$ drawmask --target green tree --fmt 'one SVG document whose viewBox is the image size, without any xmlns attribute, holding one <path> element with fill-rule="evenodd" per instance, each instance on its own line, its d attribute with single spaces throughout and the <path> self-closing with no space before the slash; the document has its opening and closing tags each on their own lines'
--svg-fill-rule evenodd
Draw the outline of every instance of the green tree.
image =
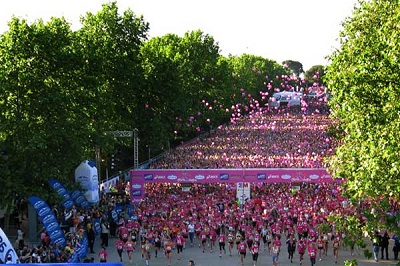
<svg viewBox="0 0 400 266">
<path fill-rule="evenodd" d="M 132 143 L 131 139 L 122 138 L 118 139 L 104 135 L 107 131 L 140 129 L 141 123 L 140 118 L 143 114 L 143 106 L 140 100 L 141 95 L 146 92 L 143 88 L 143 70 L 141 65 L 140 52 L 142 44 L 147 38 L 148 25 L 142 17 L 138 17 L 129 9 L 119 14 L 116 1 L 103 5 L 101 10 L 94 14 L 88 12 L 81 20 L 83 27 L 76 32 L 76 41 L 74 45 L 76 51 L 82 59 L 80 63 L 80 70 L 75 73 L 79 78 L 81 87 L 86 93 L 85 111 L 87 115 L 90 134 L 86 135 L 94 147 L 101 150 L 100 156 L 104 159 L 110 153 L 115 153 L 116 146 L 130 147 L 127 151 L 132 151 Z M 132 153 L 123 155 L 132 158 Z M 119 145 L 114 146 L 118 141 Z"/>
<path fill-rule="evenodd" d="M 298 61 L 288 60 L 286 60 L 282 62 L 282 65 L 286 65 L 291 71 L 294 74 L 298 77 L 301 73 L 304 73 L 303 67 L 302 63 L 301 63 Z"/>
<path fill-rule="evenodd" d="M 305 77 L 304 77 L 307 82 L 308 85 L 311 86 L 315 83 L 322 85 L 324 84 L 325 70 L 326 67 L 322 65 L 315 65 L 305 72 Z"/>
<path fill-rule="evenodd" d="M 141 52 L 141 57 L 144 74 L 145 83 L 143 93 L 139 95 L 141 104 L 143 108 L 143 113 L 140 131 L 141 131 L 141 142 L 148 147 L 143 146 L 142 149 L 146 148 L 150 150 L 154 155 L 167 149 L 170 143 L 174 138 L 174 132 L 176 128 L 177 119 L 186 109 L 185 93 L 182 89 L 179 71 L 179 62 L 176 62 L 175 57 L 178 52 L 180 39 L 177 35 L 172 34 L 168 34 L 162 37 L 155 37 L 144 43 Z"/>
<path fill-rule="evenodd" d="M 40 20 L 29 26 L 26 21 L 14 17 L 9 23 L 9 30 L 1 36 L 0 41 L 0 113 L 1 120 L 0 127 L 0 144 L 9 156 L 6 161 L 2 161 L 1 191 L 3 198 L 2 204 L 10 203 L 14 193 L 18 193 L 24 197 L 36 194 L 49 198 L 47 179 L 52 178 L 66 179 L 69 173 L 79 162 L 86 152 L 85 145 L 81 140 L 86 134 L 86 124 L 81 118 L 80 108 L 75 100 L 79 98 L 79 92 L 75 95 L 75 82 L 74 75 L 77 59 L 71 46 L 73 36 L 68 23 L 63 19 L 52 18 L 46 25 Z"/>
<path fill-rule="evenodd" d="M 71 31 L 70 26 L 64 19 L 53 18 L 47 24 L 40 20 L 30 25 L 24 20 L 13 17 L 9 24 L 9 30 L 0 37 L 0 115 L 0 148 L 3 154 L 8 154 L 0 159 L 1 191 L 5 200 L 1 204 L 8 204 L 16 191 L 24 198 L 33 195 L 49 198 L 47 179 L 57 178 L 71 185 L 74 170 L 81 160 L 95 158 L 96 146 L 110 153 L 122 144 L 133 149 L 131 140 L 116 144 L 123 141 L 104 135 L 105 131 L 122 130 L 131 130 L 138 125 L 141 108 L 137 100 L 142 92 L 142 78 L 143 72 L 139 55 L 142 42 L 146 37 L 148 26 L 142 18 L 138 18 L 129 10 L 120 15 L 115 3 L 106 4 L 97 14 L 88 13 L 82 20 L 83 27 L 75 32 Z"/>
<path fill-rule="evenodd" d="M 346 179 L 344 185 L 346 193 L 352 200 L 354 204 L 368 209 L 364 214 L 367 218 L 367 223 L 359 225 L 361 229 L 369 233 L 375 228 L 384 227 L 393 230 L 400 230 L 396 222 L 400 220 L 398 209 L 400 197 L 400 143 L 400 98 L 400 66 L 399 62 L 400 46 L 400 5 L 399 1 L 372 0 L 374 1 L 360 1 L 359 7 L 355 8 L 352 16 L 344 21 L 343 30 L 340 35 L 341 47 L 330 56 L 331 63 L 328 67 L 326 76 L 329 88 L 333 97 L 330 103 L 334 119 L 338 121 L 338 131 L 344 133 L 340 135 L 341 145 L 337 149 L 329 167 L 335 177 L 342 177 Z"/>
<path fill-rule="evenodd" d="M 235 89 L 234 94 L 235 95 L 234 100 L 231 104 L 239 103 L 243 106 L 249 106 L 249 100 L 254 98 L 261 102 L 263 101 L 268 102 L 268 98 L 273 95 L 274 92 L 278 90 L 285 90 L 287 78 L 290 73 L 287 68 L 285 68 L 275 61 L 252 55 L 244 54 L 240 56 L 230 56 L 227 60 L 232 73 L 232 85 Z M 264 92 L 268 93 L 268 97 L 263 100 L 259 92 Z"/>
<path fill-rule="evenodd" d="M 171 34 L 149 40 L 142 49 L 142 64 L 145 70 L 146 90 L 141 96 L 142 104 L 147 107 L 146 114 L 152 122 L 151 128 L 146 125 L 146 136 L 148 143 L 160 142 L 160 136 L 164 143 L 165 139 L 181 141 L 193 137 L 199 128 L 205 128 L 209 129 L 214 121 L 214 112 L 209 107 L 205 108 L 204 103 L 210 103 L 214 99 L 218 99 L 224 87 L 223 76 L 226 72 L 219 71 L 220 61 L 219 48 L 212 37 L 198 30 L 186 33 L 183 37 Z"/>
</svg>

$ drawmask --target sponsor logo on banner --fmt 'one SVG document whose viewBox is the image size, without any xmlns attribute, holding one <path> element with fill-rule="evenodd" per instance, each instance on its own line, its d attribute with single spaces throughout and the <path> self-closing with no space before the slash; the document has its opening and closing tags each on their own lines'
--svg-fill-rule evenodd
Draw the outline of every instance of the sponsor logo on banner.
<svg viewBox="0 0 400 266">
<path fill-rule="evenodd" d="M 3 257 L 7 259 L 9 257 L 13 258 L 11 259 L 18 258 L 18 256 L 13 248 L 9 248 L 5 253 L 6 253 L 5 257 Z M 13 262 L 16 263 L 17 263 L 17 262 Z M 3 241 L 2 243 L 4 243 Z M 18 259 L 16 260 L 18 261 Z M 6 262 L 5 264 L 7 264 Z"/>
<path fill-rule="evenodd" d="M 34 208 L 36 209 L 43 208 L 41 207 L 45 206 L 45 202 L 41 200 L 38 201 L 34 204 Z"/>
<path fill-rule="evenodd" d="M 49 224 L 46 229 L 48 231 L 52 231 L 57 230 L 59 225 L 57 224 L 59 223 L 53 222 Z"/>
<path fill-rule="evenodd" d="M 140 196 L 142 195 L 142 191 L 140 190 L 132 190 L 131 194 L 132 192 L 132 196 L 137 196 L 135 197 Z"/>
<path fill-rule="evenodd" d="M 74 205 L 72 201 L 73 200 L 67 199 L 62 203 L 64 207 L 64 208 L 68 209 L 72 209 L 73 205 Z"/>
<path fill-rule="evenodd" d="M 61 195 L 67 194 L 68 196 L 68 194 L 65 188 L 59 188 L 57 191 L 58 194 Z"/>
<path fill-rule="evenodd" d="M 19 263 L 18 260 L 18 256 L 9 240 L 6 235 L 0 227 L 0 259 L 2 262 L 3 263 L 6 261 L 8 257 L 11 257 L 11 260 L 12 264 L 16 264 Z"/>
<path fill-rule="evenodd" d="M 279 179 L 280 178 L 279 175 L 268 175 L 268 179 Z"/>
<path fill-rule="evenodd" d="M 257 180 L 266 180 L 266 174 L 262 173 L 258 173 L 260 174 L 257 174 Z"/>
<path fill-rule="evenodd" d="M 141 189 L 142 187 L 142 185 L 140 184 L 133 184 L 132 187 L 132 189 Z"/>
<path fill-rule="evenodd" d="M 201 180 L 205 179 L 205 176 L 203 175 L 196 175 L 195 178 L 197 180 Z"/>
<path fill-rule="evenodd" d="M 282 174 L 281 178 L 287 180 L 287 179 L 291 179 L 291 175 L 287 174 L 283 175 Z"/>
<path fill-rule="evenodd" d="M 224 174 L 220 174 L 220 180 L 229 180 L 229 174 L 225 173 Z"/>
<path fill-rule="evenodd" d="M 65 241 L 63 238 L 58 238 L 54 240 L 54 243 L 61 245 L 64 245 Z"/>
<path fill-rule="evenodd" d="M 95 221 L 94 224 L 96 234 L 100 234 L 101 230 L 101 226 L 100 221 Z"/>
<path fill-rule="evenodd" d="M 112 212 L 112 218 L 115 220 L 113 221 L 118 221 L 118 214 L 114 209 Z"/>
<path fill-rule="evenodd" d="M 49 207 L 45 207 L 43 208 L 38 211 L 38 215 L 41 217 L 42 217 L 50 213 L 51 211 Z"/>
<path fill-rule="evenodd" d="M 62 235 L 60 230 L 56 230 L 50 233 L 50 238 L 54 240 L 61 237 Z"/>
<path fill-rule="evenodd" d="M 319 177 L 319 175 L 313 174 L 314 175 L 310 175 L 309 178 L 312 179 L 318 179 Z"/>
<path fill-rule="evenodd" d="M 53 183 L 52 187 L 53 189 L 57 189 L 61 187 L 61 184 L 57 182 Z"/>
<path fill-rule="evenodd" d="M 140 199 L 135 198 L 131 200 L 131 203 L 135 205 L 139 204 L 141 201 L 141 199 Z"/>
<path fill-rule="evenodd" d="M 153 175 L 151 174 L 145 174 L 144 176 L 144 180 L 153 180 Z"/>
<path fill-rule="evenodd" d="M 47 215 L 43 218 L 43 224 L 49 224 L 53 222 L 56 222 L 56 220 L 54 216 L 55 215 L 49 214 Z"/>
<path fill-rule="evenodd" d="M 177 178 L 177 176 L 175 175 L 169 175 L 167 178 L 170 180 L 176 180 Z"/>
<path fill-rule="evenodd" d="M 75 200 L 79 203 L 81 203 L 85 201 L 85 197 L 82 195 L 81 195 Z"/>
</svg>

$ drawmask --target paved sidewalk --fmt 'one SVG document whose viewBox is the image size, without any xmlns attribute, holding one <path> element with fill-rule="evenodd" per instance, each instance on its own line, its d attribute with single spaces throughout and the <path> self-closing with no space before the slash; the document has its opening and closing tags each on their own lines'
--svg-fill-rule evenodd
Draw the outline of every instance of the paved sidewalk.
<svg viewBox="0 0 400 266">
<path fill-rule="evenodd" d="M 171 266 L 187 266 L 190 259 L 194 260 L 197 266 L 241 266 L 240 258 L 235 248 L 231 258 L 228 253 L 222 255 L 221 259 L 219 256 L 219 250 L 214 250 L 212 254 L 208 249 L 204 254 L 201 248 L 198 247 L 197 239 L 195 239 L 195 244 L 192 248 L 189 244 L 183 252 L 182 258 L 178 261 L 176 250 L 173 250 Z M 356 250 L 355 255 L 351 256 L 349 250 L 343 249 L 340 250 L 338 263 L 336 264 L 332 253 L 332 249 L 328 250 L 328 255 L 323 257 L 323 261 L 317 261 L 316 265 L 324 266 L 327 265 L 344 265 L 345 260 L 357 259 L 359 266 L 382 265 L 395 265 L 398 263 L 393 260 L 393 253 L 390 246 L 389 251 L 389 255 L 392 260 L 383 260 L 376 263 L 373 259 L 367 260 L 363 254 L 363 250 Z M 141 256 L 139 243 L 134 253 L 134 258 L 132 263 L 129 262 L 126 252 L 123 253 L 123 264 L 127 266 L 145 266 L 145 261 Z M 279 265 L 287 266 L 292 265 L 300 265 L 299 260 L 299 256 L 296 250 L 293 263 L 290 263 L 285 245 L 283 244 L 278 264 Z M 110 238 L 107 250 L 109 254 L 109 262 L 119 262 L 119 258 L 115 248 L 115 238 Z M 168 266 L 163 250 L 158 254 L 158 258 L 155 258 L 153 253 L 149 265 L 152 266 Z M 272 265 L 272 259 L 267 251 L 261 251 L 258 260 L 257 266 Z M 247 266 L 253 266 L 251 254 L 248 251 L 244 265 Z M 305 253 L 303 264 L 301 264 L 306 266 L 311 265 L 308 255 Z M 96 238 L 95 245 L 95 250 L 97 253 L 100 249 L 100 242 L 99 238 Z M 94 257 L 97 263 L 99 260 L 96 254 L 88 254 L 88 257 Z"/>
</svg>

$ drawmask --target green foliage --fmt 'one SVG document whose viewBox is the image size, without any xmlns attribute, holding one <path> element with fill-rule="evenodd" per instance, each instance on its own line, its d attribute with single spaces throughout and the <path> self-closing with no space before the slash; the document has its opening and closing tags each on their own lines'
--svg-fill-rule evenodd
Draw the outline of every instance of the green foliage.
<svg viewBox="0 0 400 266">
<path fill-rule="evenodd" d="M 250 98 L 248 95 L 251 95 L 253 99 L 261 100 L 260 91 L 267 92 L 271 97 L 276 89 L 285 90 L 281 77 L 284 76 L 290 75 L 290 71 L 277 63 L 277 62 L 253 55 L 244 54 L 240 56 L 230 56 L 227 60 L 229 66 L 232 72 L 232 85 L 234 89 L 232 97 L 239 103 L 243 105 L 247 105 Z M 268 83 L 272 86 L 270 88 L 266 87 Z"/>
<path fill-rule="evenodd" d="M 305 72 L 305 77 L 304 77 L 307 82 L 308 85 L 311 86 L 315 83 L 317 83 L 321 85 L 326 85 L 325 80 L 325 69 L 326 67 L 322 65 L 315 65 Z"/>
<path fill-rule="evenodd" d="M 298 77 L 301 73 L 304 73 L 303 67 L 302 63 L 301 63 L 297 61 L 290 60 L 286 60 L 282 62 L 282 65 L 286 65 L 291 71 L 293 73 Z"/>
<path fill-rule="evenodd" d="M 357 266 L 358 264 L 357 260 L 355 259 L 351 260 L 345 260 L 344 263 L 345 266 Z"/>
<path fill-rule="evenodd" d="M 320 231 L 325 234 L 329 232 L 331 228 L 329 224 L 327 223 L 322 223 L 318 225 L 317 229 Z"/>
<path fill-rule="evenodd" d="M 104 131 L 122 128 L 132 129 L 132 119 L 129 111 L 125 117 L 121 117 L 121 110 L 133 109 L 131 100 L 123 101 L 133 97 L 131 84 L 137 84 L 140 74 L 140 63 L 138 56 L 140 42 L 144 38 L 147 27 L 140 19 L 135 19 L 131 12 L 127 11 L 122 19 L 118 14 L 115 3 L 103 6 L 103 10 L 96 15 L 88 14 L 83 20 L 83 28 L 76 32 L 72 32 L 68 23 L 63 19 L 53 18 L 47 24 L 40 20 L 30 25 L 24 20 L 13 17 L 9 24 L 9 30 L 0 37 L 0 94 L 1 98 L 0 105 L 0 148 L 6 150 L 9 155 L 7 160 L 2 160 L 1 181 L 1 193 L 5 199 L 2 204 L 7 204 L 17 191 L 23 197 L 38 195 L 50 200 L 55 196 L 48 192 L 47 179 L 56 178 L 66 184 L 72 183 L 73 171 L 82 160 L 93 157 L 95 146 L 100 145 L 106 150 L 112 148 L 112 141 L 104 136 Z"/>
<path fill-rule="evenodd" d="M 80 97 L 74 93 L 74 75 L 76 58 L 71 47 L 73 35 L 66 20 L 54 18 L 45 24 L 41 21 L 28 25 L 25 20 L 14 18 L 9 23 L 10 30 L 2 35 L 0 41 L 0 93 L 1 97 L 0 108 L 1 123 L 0 128 L 2 145 L 9 155 L 7 160 L 4 164 L 4 174 L 2 178 L 1 193 L 6 198 L 10 198 L 17 192 L 23 195 L 41 194 L 48 195 L 47 180 L 52 177 L 58 177 L 65 180 L 72 168 L 85 152 L 80 138 L 86 135 L 86 123 L 80 114 L 79 105 L 75 100 Z"/>
<path fill-rule="evenodd" d="M 355 202 L 361 201 L 361 207 L 367 206 L 375 211 L 365 212 L 369 224 L 362 230 L 366 232 L 372 228 L 387 228 L 399 230 L 394 221 L 399 218 L 399 213 L 392 213 L 394 207 L 400 201 L 399 154 L 400 133 L 398 129 L 400 124 L 399 77 L 400 69 L 398 59 L 400 52 L 400 45 L 398 41 L 400 37 L 400 10 L 399 1 L 390 1 L 377 0 L 373 1 L 360 1 L 360 6 L 354 10 L 353 15 L 344 22 L 341 34 L 341 47 L 330 56 L 331 63 L 328 67 L 326 77 L 328 85 L 333 97 L 330 103 L 334 119 L 338 121 L 344 133 L 339 141 L 343 144 L 336 150 L 336 154 L 330 163 L 330 169 L 335 177 L 343 177 L 347 180 L 344 185 L 346 193 Z"/>
<path fill-rule="evenodd" d="M 368 260 L 372 258 L 373 257 L 373 253 L 368 249 L 364 249 L 364 254 L 365 258 L 369 259 Z"/>
<path fill-rule="evenodd" d="M 29 25 L 24 19 L 12 18 L 9 24 L 9 30 L 0 37 L 0 152 L 9 155 L 0 157 L 0 191 L 4 199 L 1 204 L 6 205 L 18 191 L 22 198 L 34 195 L 40 196 L 52 202 L 58 201 L 57 196 L 49 191 L 47 180 L 55 177 L 68 186 L 73 182 L 74 170 L 83 159 L 94 159 L 100 147 L 100 158 L 105 161 L 96 166 L 102 170 L 99 177 L 104 177 L 110 154 L 118 153 L 120 168 L 124 169 L 132 166 L 132 140 L 116 138 L 104 133 L 108 131 L 139 129 L 139 162 L 147 161 L 149 150 L 153 156 L 168 149 L 171 143 L 179 143 L 228 122 L 231 117 L 231 107 L 237 104 L 249 105 L 251 97 L 261 100 L 260 91 L 272 93 L 289 85 L 284 80 L 290 73 L 289 69 L 283 67 L 274 61 L 251 55 L 225 58 L 219 54 L 219 47 L 213 37 L 198 30 L 188 32 L 182 38 L 172 34 L 147 40 L 149 26 L 142 17 L 137 17 L 130 9 L 120 13 L 115 2 L 102 5 L 98 12 L 85 14 L 81 19 L 82 27 L 74 32 L 64 19 L 54 18 L 45 24 L 41 19 Z"/>
</svg>

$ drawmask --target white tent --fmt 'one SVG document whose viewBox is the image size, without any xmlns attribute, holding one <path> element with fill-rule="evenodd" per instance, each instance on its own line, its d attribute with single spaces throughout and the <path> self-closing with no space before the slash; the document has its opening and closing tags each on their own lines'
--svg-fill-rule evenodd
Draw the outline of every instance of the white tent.
<svg viewBox="0 0 400 266">
<path fill-rule="evenodd" d="M 298 106 L 301 104 L 301 100 L 303 96 L 301 92 L 295 92 L 284 91 L 280 92 L 274 93 L 269 102 L 269 106 L 272 107 L 278 107 L 282 104 L 288 105 L 291 106 Z"/>
</svg>

